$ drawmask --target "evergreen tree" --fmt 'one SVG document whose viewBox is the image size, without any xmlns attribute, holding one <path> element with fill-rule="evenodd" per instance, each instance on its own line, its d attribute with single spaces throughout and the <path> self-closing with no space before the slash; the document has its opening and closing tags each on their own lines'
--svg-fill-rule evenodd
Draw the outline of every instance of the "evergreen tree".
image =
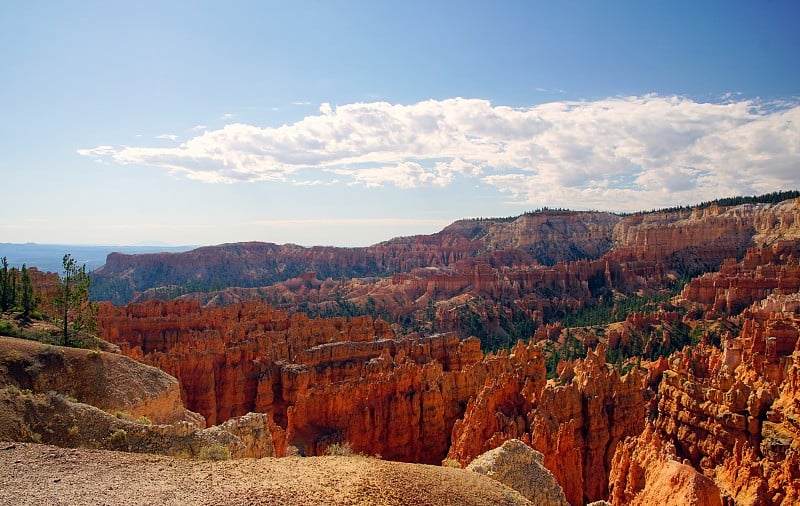
<svg viewBox="0 0 800 506">
<path fill-rule="evenodd" d="M 21 270 L 21 282 L 20 305 L 22 309 L 23 316 L 27 318 L 36 307 L 36 299 L 34 294 L 33 287 L 28 271 L 24 263 Z"/>
<path fill-rule="evenodd" d="M 89 288 L 91 284 L 91 280 L 87 272 L 85 263 L 79 267 L 76 260 L 72 258 L 70 254 L 66 254 L 63 258 L 62 263 L 63 272 L 60 276 L 60 284 L 59 291 L 55 298 L 54 303 L 62 319 L 62 325 L 63 331 L 62 336 L 64 346 L 69 344 L 69 332 L 92 331 L 96 328 L 95 318 L 97 311 L 97 305 L 89 301 Z"/>
<path fill-rule="evenodd" d="M 2 266 L 0 269 L 0 311 L 9 311 L 14 305 L 16 297 L 15 288 L 15 277 L 13 271 L 9 271 L 7 257 L 2 257 Z"/>
</svg>

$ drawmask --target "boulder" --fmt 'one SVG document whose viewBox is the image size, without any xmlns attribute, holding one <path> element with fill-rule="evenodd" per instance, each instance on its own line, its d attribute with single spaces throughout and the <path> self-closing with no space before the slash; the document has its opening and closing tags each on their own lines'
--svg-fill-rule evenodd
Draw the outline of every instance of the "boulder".
<svg viewBox="0 0 800 506">
<path fill-rule="evenodd" d="M 553 476 L 543 465 L 543 455 L 516 438 L 505 442 L 499 447 L 480 455 L 467 466 L 467 470 L 488 476 L 519 492 L 537 506 L 569 506 L 562 489 Z"/>
</svg>

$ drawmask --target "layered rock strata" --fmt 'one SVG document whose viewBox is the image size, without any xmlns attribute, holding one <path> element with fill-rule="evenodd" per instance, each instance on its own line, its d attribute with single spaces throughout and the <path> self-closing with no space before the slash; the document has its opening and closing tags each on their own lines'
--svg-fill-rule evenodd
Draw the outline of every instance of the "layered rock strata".
<svg viewBox="0 0 800 506">
<path fill-rule="evenodd" d="M 719 489 L 713 480 L 701 474 L 690 465 L 679 460 L 672 445 L 661 440 L 652 425 L 648 425 L 640 436 L 628 438 L 618 446 L 613 458 L 609 481 L 611 505 L 623 505 L 642 506 L 656 504 L 695 506 L 722 506 L 722 498 Z"/>
<path fill-rule="evenodd" d="M 486 384 L 470 402 L 464 417 L 453 428 L 452 444 L 448 457 L 464 465 L 483 452 L 499 446 L 509 439 L 520 439 L 544 455 L 544 464 L 563 487 L 570 504 L 576 505 L 607 498 L 607 478 L 611 460 L 617 445 L 623 438 L 641 432 L 644 421 L 643 376 L 635 370 L 623 377 L 606 362 L 602 346 L 574 365 L 571 379 L 562 379 L 559 384 L 545 382 L 543 360 L 538 346 L 519 343 L 512 351 L 503 370 L 487 379 Z"/>
<path fill-rule="evenodd" d="M 521 278 L 529 277 L 525 270 L 539 271 L 538 267 L 605 258 L 591 274 L 629 281 L 661 271 L 664 261 L 671 269 L 711 269 L 727 258 L 740 258 L 747 247 L 771 245 L 777 240 L 797 239 L 800 235 L 800 198 L 775 204 L 750 204 L 731 207 L 716 206 L 622 216 L 605 213 L 545 211 L 523 215 L 513 219 L 461 220 L 433 235 L 399 238 L 364 248 L 304 247 L 263 243 L 244 243 L 207 247 L 183 253 L 136 255 L 110 254 L 104 266 L 94 272 L 95 292 L 117 303 L 125 303 L 151 290 L 149 296 L 170 297 L 184 293 L 194 286 L 206 291 L 213 287 L 263 287 L 314 272 L 321 279 L 346 279 L 409 273 L 416 269 L 441 269 L 448 277 L 425 281 L 449 290 L 462 290 L 466 282 L 480 291 L 493 286 L 498 273 L 512 281 L 519 276 L 515 273 L 502 273 L 503 268 L 515 271 L 522 266 Z M 480 270 L 471 272 L 456 264 L 478 262 L 499 270 L 490 276 Z M 259 292 L 239 292 L 236 296 L 257 297 Z M 534 273 L 533 281 L 543 277 L 546 285 L 549 274 Z"/>
<path fill-rule="evenodd" d="M 122 355 L 98 351 L 47 345 L 33 341 L 0 336 L 0 386 L 9 386 L 35 393 L 57 392 L 111 413 L 123 412 L 135 418 L 146 417 L 153 422 L 167 424 L 183 421 L 202 427 L 206 421 L 198 414 L 185 409 L 181 399 L 180 385 L 176 379 L 157 368 L 145 365 Z"/>
<path fill-rule="evenodd" d="M 269 413 L 286 430 L 288 439 L 302 454 L 321 454 L 329 444 L 347 440 L 357 452 L 377 454 L 390 459 L 430 463 L 442 461 L 449 445 L 450 429 L 489 370 L 481 362 L 480 344 L 476 339 L 460 340 L 455 334 L 394 338 L 384 322 L 366 317 L 311 320 L 302 314 L 290 315 L 255 302 L 205 310 L 192 301 L 133 305 L 126 308 L 104 307 L 100 318 L 102 335 L 120 346 L 123 352 L 178 376 L 187 406 L 203 414 L 211 425 L 251 411 Z"/>
<path fill-rule="evenodd" d="M 714 479 L 723 497 L 738 504 L 795 504 L 800 496 L 800 394 L 797 380 L 800 369 L 800 307 L 797 242 L 777 241 L 771 247 L 750 249 L 740 262 L 727 261 L 718 273 L 697 279 L 685 288 L 683 295 L 691 307 L 699 307 L 706 318 L 721 318 L 730 330 L 721 336 L 721 347 L 702 343 L 674 354 L 661 369 L 652 439 L 658 439 L 673 447 L 676 458 Z M 642 462 L 630 466 L 648 467 Z"/>
<path fill-rule="evenodd" d="M 170 455 L 188 458 L 209 458 L 216 459 L 278 457 L 286 455 L 287 444 L 284 430 L 276 425 L 269 415 L 252 413 L 228 421 L 221 425 L 203 429 L 192 423 L 181 421 L 169 424 L 150 424 L 148 420 L 110 414 L 89 404 L 74 401 L 64 395 L 51 391 L 40 395 L 7 386 L 0 389 L 0 440 L 37 442 L 66 447 L 75 447 Z"/>
</svg>

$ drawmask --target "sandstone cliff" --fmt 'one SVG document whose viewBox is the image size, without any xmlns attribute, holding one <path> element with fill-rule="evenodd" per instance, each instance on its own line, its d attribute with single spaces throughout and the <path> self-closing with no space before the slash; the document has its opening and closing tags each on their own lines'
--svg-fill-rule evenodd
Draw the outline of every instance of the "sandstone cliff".
<svg viewBox="0 0 800 506">
<path fill-rule="evenodd" d="M 219 286 L 264 286 L 310 272 L 315 272 L 322 278 L 348 278 L 370 276 L 385 276 L 418 268 L 443 267 L 474 257 L 485 251 L 515 249 L 520 251 L 518 256 L 529 264 L 533 260 L 546 264 L 602 255 L 609 246 L 611 229 L 619 217 L 605 213 L 541 212 L 535 215 L 524 215 L 514 220 L 467 220 L 456 223 L 436 234 L 395 239 L 364 248 L 304 247 L 291 244 L 279 245 L 268 243 L 242 243 L 205 247 L 183 253 L 171 253 L 128 255 L 117 253 L 110 254 L 105 265 L 93 272 L 95 283 L 94 292 L 98 297 L 118 303 L 128 302 L 138 293 L 149 289 L 174 285 L 185 289 L 193 286 L 205 290 Z"/>
<path fill-rule="evenodd" d="M 798 378 L 800 321 L 797 276 L 798 249 L 795 242 L 777 241 L 771 247 L 750 249 L 740 262 L 727 261 L 719 272 L 694 280 L 683 292 L 684 300 L 692 309 L 685 318 L 714 318 L 723 323 L 720 347 L 705 342 L 674 354 L 661 369 L 657 386 L 657 402 L 652 433 L 641 436 L 638 442 L 626 443 L 627 454 L 617 456 L 624 469 L 648 469 L 654 459 L 642 457 L 634 446 L 647 447 L 657 440 L 673 449 L 674 458 L 713 478 L 723 496 L 739 504 L 795 504 L 800 496 L 800 430 L 795 422 L 798 411 Z M 618 484 L 612 495 L 620 505 L 635 496 L 635 491 L 644 489 L 643 497 L 653 497 L 641 479 Z"/>
<path fill-rule="evenodd" d="M 253 411 L 268 413 L 285 429 L 290 443 L 309 455 L 322 454 L 328 445 L 347 439 L 356 451 L 393 459 L 420 462 L 440 462 L 448 450 L 450 429 L 487 373 L 481 362 L 480 343 L 474 339 L 463 341 L 453 334 L 394 338 L 385 322 L 366 317 L 322 319 L 310 319 L 302 314 L 290 315 L 255 302 L 217 308 L 203 308 L 192 302 L 154 302 L 120 308 L 105 305 L 100 316 L 101 332 L 107 339 L 120 345 L 123 352 L 160 368 L 179 378 L 186 405 L 204 415 L 211 425 Z"/>
<path fill-rule="evenodd" d="M 612 505 L 639 505 L 666 504 L 680 506 L 722 506 L 721 492 L 713 481 L 700 473 L 687 463 L 682 463 L 677 457 L 673 446 L 662 441 L 652 426 L 648 425 L 639 437 L 630 437 L 618 446 L 613 458 L 609 479 L 610 497 Z"/>
<path fill-rule="evenodd" d="M 675 501 L 716 501 L 716 494 L 736 503 L 789 504 L 798 499 L 798 344 L 800 198 L 781 203 L 682 210 L 619 217 L 600 213 L 529 215 L 512 220 L 463 220 L 432 236 L 396 239 L 370 248 L 346 251 L 290 247 L 284 252 L 300 263 L 279 267 L 280 247 L 263 247 L 272 260 L 260 265 L 259 246 L 231 245 L 198 253 L 191 259 L 211 272 L 226 264 L 224 249 L 247 258 L 243 265 L 282 273 L 282 281 L 263 286 L 183 296 L 182 300 L 102 308 L 102 336 L 120 345 L 125 353 L 178 376 L 186 405 L 216 423 L 253 411 L 269 413 L 303 454 L 321 454 L 330 444 L 348 440 L 357 451 L 399 460 L 437 462 L 446 456 L 463 464 L 515 437 L 543 454 L 543 464 L 561 484 L 571 505 L 610 497 L 616 504 L 665 497 Z M 565 343 L 564 326 L 546 323 L 596 303 L 656 292 L 683 276 L 706 273 L 687 284 L 680 297 L 602 328 L 572 329 L 582 350 L 597 346 L 585 359 L 561 362 L 556 380 L 545 381 L 548 342 Z M 494 334 L 513 335 L 507 322 L 535 322 L 538 326 L 531 343 L 518 343 L 511 351 L 483 356 L 477 339 L 466 339 L 475 321 Z M 120 256 L 113 268 L 131 273 L 130 289 L 140 291 L 131 266 L 155 266 L 173 273 L 172 259 L 137 258 L 130 263 Z M 341 264 L 388 277 L 338 280 L 326 270 Z M 576 238 L 557 259 L 538 242 L 574 233 Z M 314 318 L 295 312 L 300 308 L 321 314 L 370 314 L 356 317 Z M 621 360 L 628 355 L 662 357 L 651 361 Z M 638 440 L 648 414 L 654 426 Z"/>
<path fill-rule="evenodd" d="M 544 382 L 543 358 L 537 346 L 519 343 L 512 351 L 504 371 L 492 376 L 468 406 L 463 420 L 459 420 L 453 428 L 452 444 L 448 457 L 464 465 L 483 452 L 501 445 L 504 441 L 515 438 L 522 440 L 544 455 L 544 464 L 562 486 L 569 502 L 574 505 L 607 498 L 607 478 L 611 460 L 617 445 L 624 437 L 640 433 L 644 422 L 643 377 L 635 370 L 621 379 L 618 372 L 605 362 L 605 355 L 602 347 L 574 365 L 574 376 L 560 384 Z"/>
<path fill-rule="evenodd" d="M 218 287 L 255 287 L 266 286 L 314 272 L 318 278 L 336 280 L 409 273 L 416 269 L 436 268 L 452 279 L 441 280 L 448 291 L 461 290 L 468 285 L 479 291 L 497 291 L 497 281 L 522 282 L 528 285 L 544 283 L 540 289 L 553 289 L 552 278 L 560 274 L 545 272 L 560 263 L 562 271 L 579 271 L 577 287 L 582 287 L 581 295 L 592 290 L 597 283 L 624 286 L 642 282 L 641 276 L 664 276 L 664 268 L 695 273 L 715 269 L 725 258 L 740 258 L 747 247 L 771 245 L 775 240 L 800 238 L 800 198 L 776 204 L 748 204 L 732 207 L 711 206 L 704 208 L 646 213 L 622 217 L 605 213 L 550 211 L 526 214 L 514 219 L 462 220 L 454 223 L 437 234 L 399 238 L 364 248 L 304 247 L 263 243 L 244 243 L 207 247 L 187 252 L 144 255 L 111 254 L 104 266 L 94 272 L 96 297 L 122 304 L 146 293 L 148 297 L 168 298 L 197 290 L 205 292 Z M 469 263 L 477 261 L 490 267 L 496 272 L 476 275 Z M 573 263 L 579 260 L 596 260 L 606 256 L 602 262 L 584 267 Z M 263 295 L 256 291 L 239 293 L 248 297 Z M 573 283 L 567 274 L 565 284 Z M 557 280 L 554 289 L 562 288 Z M 516 273 L 521 268 L 522 280 Z"/>
<path fill-rule="evenodd" d="M 0 336 L 0 386 L 11 386 L 36 393 L 57 392 L 111 413 L 118 411 L 124 412 L 135 418 L 143 416 L 157 423 L 170 423 L 185 421 L 203 427 L 204 421 L 198 414 L 186 410 L 181 402 L 179 381 L 160 370 L 143 364 L 124 356 L 105 352 L 46 345 L 36 342 Z"/>
</svg>

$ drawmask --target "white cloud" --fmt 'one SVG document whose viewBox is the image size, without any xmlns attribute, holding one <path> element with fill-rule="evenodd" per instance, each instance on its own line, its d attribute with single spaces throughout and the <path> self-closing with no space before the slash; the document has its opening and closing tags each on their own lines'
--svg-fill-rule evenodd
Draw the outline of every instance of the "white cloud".
<svg viewBox="0 0 800 506">
<path fill-rule="evenodd" d="M 222 120 L 223 119 L 232 119 L 235 115 L 232 113 L 225 113 L 221 115 Z"/>
<path fill-rule="evenodd" d="M 445 187 L 458 178 L 476 178 L 506 194 L 511 202 L 533 206 L 545 205 L 613 209 L 636 209 L 700 201 L 717 195 L 748 194 L 800 186 L 797 167 L 800 160 L 800 105 L 796 103 L 766 104 L 748 100 L 701 103 L 686 98 L 650 95 L 579 102 L 558 101 L 525 108 L 494 106 L 487 100 L 455 98 L 404 105 L 379 102 L 340 105 L 320 104 L 319 113 L 282 127 L 268 128 L 236 123 L 197 135 L 174 148 L 101 146 L 78 150 L 80 154 L 113 163 L 161 167 L 181 176 L 208 182 L 289 181 L 309 185 L 320 179 L 320 171 L 338 175 L 344 182 L 372 187 L 390 185 L 405 189 L 423 186 Z"/>
<path fill-rule="evenodd" d="M 321 186 L 327 183 L 321 180 L 292 180 L 291 183 L 296 186 Z"/>
<path fill-rule="evenodd" d="M 290 104 L 297 106 L 306 106 L 311 105 L 311 102 L 307 101 L 294 101 Z"/>
<path fill-rule="evenodd" d="M 417 162 L 404 162 L 397 165 L 380 167 L 357 169 L 333 169 L 332 172 L 338 175 L 349 176 L 354 184 L 362 184 L 368 187 L 379 187 L 389 183 L 402 189 L 409 189 L 421 186 L 446 186 L 453 181 L 453 170 L 446 164 L 438 164 L 432 169 L 425 169 Z"/>
<path fill-rule="evenodd" d="M 191 128 L 190 130 L 195 131 L 203 131 L 207 129 L 207 125 L 203 124 L 199 124 Z"/>
<path fill-rule="evenodd" d="M 108 156 L 113 156 L 118 150 L 112 146 L 101 145 L 94 148 L 84 149 L 78 149 L 77 151 L 78 155 L 87 156 L 98 158 L 102 158 Z"/>
<path fill-rule="evenodd" d="M 178 139 L 178 135 L 172 134 L 160 134 L 155 137 L 155 138 L 160 139 L 164 139 L 174 141 Z"/>
</svg>

